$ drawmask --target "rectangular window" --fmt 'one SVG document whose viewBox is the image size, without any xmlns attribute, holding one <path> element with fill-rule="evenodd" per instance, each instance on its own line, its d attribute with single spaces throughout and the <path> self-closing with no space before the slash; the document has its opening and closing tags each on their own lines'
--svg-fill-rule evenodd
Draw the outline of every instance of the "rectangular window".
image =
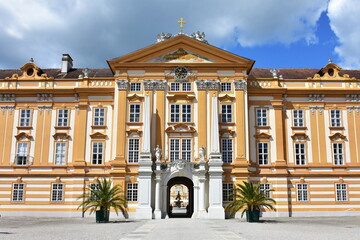
<svg viewBox="0 0 360 240">
<path fill-rule="evenodd" d="M 270 197 L 270 184 L 268 183 L 261 183 L 259 187 L 260 192 L 263 192 L 269 199 Z"/>
<path fill-rule="evenodd" d="M 187 82 L 183 82 L 185 83 L 182 83 L 182 91 L 191 91 L 192 87 L 191 89 L 191 83 Z"/>
<path fill-rule="evenodd" d="M 336 186 L 336 200 L 339 201 L 347 201 L 347 187 L 345 183 L 337 183 Z"/>
<path fill-rule="evenodd" d="M 180 139 L 170 139 L 170 161 L 173 161 L 179 159 L 180 155 Z"/>
<path fill-rule="evenodd" d="M 180 105 L 175 104 L 171 104 L 173 105 L 170 105 L 170 121 L 173 122 L 180 122 Z"/>
<path fill-rule="evenodd" d="M 232 139 L 222 139 L 222 159 L 224 163 L 232 163 L 233 157 L 233 148 Z"/>
<path fill-rule="evenodd" d="M 68 125 L 69 110 L 67 109 L 59 109 L 58 112 L 57 126 L 62 127 L 67 127 Z"/>
<path fill-rule="evenodd" d="M 31 114 L 31 110 L 29 109 L 21 109 L 20 112 L 20 127 L 28 127 L 30 126 Z"/>
<path fill-rule="evenodd" d="M 64 142 L 57 142 L 55 146 L 55 159 L 54 164 L 57 165 L 64 165 L 66 160 L 66 143 Z"/>
<path fill-rule="evenodd" d="M 129 121 L 132 122 L 140 122 L 140 104 L 130 104 L 130 112 Z"/>
<path fill-rule="evenodd" d="M 268 163 L 268 143 L 264 142 L 259 142 L 258 145 L 258 157 L 259 165 L 267 165 Z"/>
<path fill-rule="evenodd" d="M 13 184 L 12 201 L 24 201 L 24 184 L 22 183 L 15 183 Z"/>
<path fill-rule="evenodd" d="M 16 163 L 18 165 L 26 165 L 29 156 L 28 155 L 28 143 L 26 142 L 19 142 L 17 146 Z"/>
<path fill-rule="evenodd" d="M 267 126 L 267 109 L 265 108 L 257 108 L 256 111 L 256 122 L 257 126 Z"/>
<path fill-rule="evenodd" d="M 221 83 L 221 91 L 231 91 L 231 83 Z"/>
<path fill-rule="evenodd" d="M 341 121 L 340 110 L 332 110 L 330 111 L 331 115 L 331 127 L 340 127 L 341 125 Z"/>
<path fill-rule="evenodd" d="M 223 201 L 233 201 L 233 183 L 223 183 Z"/>
<path fill-rule="evenodd" d="M 173 83 L 175 82 L 171 83 L 170 84 L 170 91 L 180 91 L 180 83 L 177 82 Z"/>
<path fill-rule="evenodd" d="M 92 147 L 92 164 L 102 164 L 103 160 L 103 142 L 93 142 Z"/>
<path fill-rule="evenodd" d="M 131 163 L 137 163 L 139 159 L 139 139 L 135 139 L 135 138 L 133 139 L 129 139 L 128 143 L 128 162 Z"/>
<path fill-rule="evenodd" d="M 138 183 L 127 183 L 127 192 L 126 197 L 127 195 L 127 201 L 132 202 L 136 202 L 138 199 Z"/>
<path fill-rule="evenodd" d="M 96 198 L 95 193 L 94 195 L 94 191 L 99 189 L 99 184 L 97 183 L 91 183 L 90 186 L 90 199 L 91 199 L 95 200 Z"/>
<path fill-rule="evenodd" d="M 181 157 L 181 159 L 187 161 L 191 162 L 191 139 L 170 139 L 170 161 L 174 161 L 180 159 L 180 155 Z M 180 147 L 181 145 L 181 149 Z"/>
<path fill-rule="evenodd" d="M 52 186 L 52 194 L 51 201 L 56 202 L 63 201 L 63 184 L 61 183 L 53 183 Z"/>
<path fill-rule="evenodd" d="M 138 91 L 136 92 L 141 91 L 141 83 L 130 83 L 130 91 Z"/>
<path fill-rule="evenodd" d="M 95 108 L 94 111 L 94 126 L 104 126 L 105 124 L 105 109 L 103 108 Z"/>
<path fill-rule="evenodd" d="M 191 160 L 191 139 L 182 139 L 182 160 L 185 160 L 190 162 Z"/>
<path fill-rule="evenodd" d="M 296 165 L 305 165 L 306 160 L 305 145 L 304 143 L 295 143 L 295 151 Z"/>
<path fill-rule="evenodd" d="M 182 122 L 191 122 L 191 105 L 182 105 Z"/>
<path fill-rule="evenodd" d="M 308 184 L 304 183 L 299 183 L 301 184 L 297 184 L 297 200 L 300 201 L 308 201 Z"/>
<path fill-rule="evenodd" d="M 222 111 L 221 116 L 223 124 L 224 123 L 228 123 L 232 122 L 232 105 L 228 104 L 221 105 L 222 107 Z"/>
<path fill-rule="evenodd" d="M 334 164 L 337 165 L 342 165 L 344 164 L 343 151 L 343 144 L 341 143 L 333 143 L 333 152 Z"/>
<path fill-rule="evenodd" d="M 304 125 L 304 115 L 303 110 L 299 109 L 295 109 L 297 110 L 293 110 L 294 117 L 293 118 L 294 121 L 293 126 L 296 127 L 303 127 Z"/>
</svg>

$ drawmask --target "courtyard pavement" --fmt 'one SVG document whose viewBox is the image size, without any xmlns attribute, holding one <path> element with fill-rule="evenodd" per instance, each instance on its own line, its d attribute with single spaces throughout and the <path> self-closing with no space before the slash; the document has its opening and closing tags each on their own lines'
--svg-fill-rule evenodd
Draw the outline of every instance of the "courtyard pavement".
<svg viewBox="0 0 360 240">
<path fill-rule="evenodd" d="M 360 217 L 323 217 L 301 218 L 265 218 L 259 223 L 246 223 L 244 219 L 217 220 L 201 219 L 176 218 L 157 220 L 123 220 L 113 221 L 109 223 L 95 223 L 95 218 L 42 218 L 20 217 L 0 217 L 0 240 L 14 239 L 31 240 L 64 240 L 68 239 L 75 240 L 91 239 L 98 240 L 132 240 L 136 239 L 157 240 L 169 239 L 174 240 L 190 239 L 199 240 L 251 240 L 260 239 L 269 240 L 322 239 L 326 240 L 349 239 L 360 239 Z"/>
</svg>

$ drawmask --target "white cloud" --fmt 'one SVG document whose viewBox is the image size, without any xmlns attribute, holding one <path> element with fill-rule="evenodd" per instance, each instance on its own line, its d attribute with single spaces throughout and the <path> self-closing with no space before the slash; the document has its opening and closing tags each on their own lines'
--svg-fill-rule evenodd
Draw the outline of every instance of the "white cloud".
<svg viewBox="0 0 360 240">
<path fill-rule="evenodd" d="M 339 55 L 342 60 L 339 65 L 344 68 L 353 69 L 360 68 L 360 49 L 359 45 L 360 41 L 360 29 L 359 25 L 360 21 L 360 0 L 330 0 L 328 8 L 328 15 L 330 20 L 330 24 L 332 29 L 337 36 L 339 40 L 340 45 L 335 48 L 335 52 Z"/>
</svg>

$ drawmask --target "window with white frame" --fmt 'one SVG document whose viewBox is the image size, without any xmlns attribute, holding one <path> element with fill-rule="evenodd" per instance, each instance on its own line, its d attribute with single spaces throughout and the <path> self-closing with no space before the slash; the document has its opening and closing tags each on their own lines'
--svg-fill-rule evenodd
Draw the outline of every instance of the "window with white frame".
<svg viewBox="0 0 360 240">
<path fill-rule="evenodd" d="M 102 164 L 103 162 L 103 142 L 93 142 L 92 145 L 92 164 Z"/>
<path fill-rule="evenodd" d="M 344 183 L 337 183 L 336 186 L 336 200 L 339 201 L 347 201 L 348 197 L 347 196 L 347 185 Z"/>
<path fill-rule="evenodd" d="M 129 121 L 132 122 L 140 122 L 140 104 L 130 104 L 130 112 Z"/>
<path fill-rule="evenodd" d="M 170 83 L 170 91 L 180 91 L 180 83 L 178 82 L 174 82 Z"/>
<path fill-rule="evenodd" d="M 221 91 L 231 91 L 231 83 L 227 82 L 225 83 L 221 83 Z"/>
<path fill-rule="evenodd" d="M 300 201 L 308 201 L 308 184 L 304 183 L 300 183 L 298 184 L 297 185 L 297 200 Z"/>
<path fill-rule="evenodd" d="M 177 82 L 173 82 L 171 83 L 170 84 L 170 91 L 181 91 L 188 92 L 192 90 L 192 84 L 189 82 L 185 82 L 181 83 Z"/>
<path fill-rule="evenodd" d="M 233 157 L 233 143 L 232 139 L 222 139 L 221 141 L 221 145 L 222 159 L 224 163 L 232 163 Z"/>
<path fill-rule="evenodd" d="M 296 165 L 305 165 L 306 163 L 306 158 L 305 147 L 305 143 L 295 143 L 295 155 Z"/>
<path fill-rule="evenodd" d="M 29 109 L 21 109 L 20 112 L 20 127 L 28 127 L 30 126 L 31 114 L 31 110 Z"/>
<path fill-rule="evenodd" d="M 90 186 L 90 199 L 96 200 L 95 199 L 97 198 L 94 192 L 95 191 L 99 189 L 99 183 L 91 183 Z"/>
<path fill-rule="evenodd" d="M 55 159 L 54 164 L 57 165 L 64 165 L 66 160 L 66 142 L 56 142 L 55 147 Z"/>
<path fill-rule="evenodd" d="M 222 107 L 221 118 L 223 123 L 228 123 L 232 122 L 232 105 L 230 104 L 225 104 L 221 105 Z"/>
<path fill-rule="evenodd" d="M 105 124 L 105 108 L 94 108 L 94 126 L 104 126 Z"/>
<path fill-rule="evenodd" d="M 170 139 L 170 161 L 174 161 L 180 159 L 180 155 L 182 160 L 191 161 L 191 139 L 187 139 L 183 138 L 185 139 Z"/>
<path fill-rule="evenodd" d="M 267 126 L 267 109 L 265 108 L 257 108 L 256 111 L 256 122 L 257 126 Z"/>
<path fill-rule="evenodd" d="M 126 193 L 127 201 L 130 202 L 136 202 L 138 199 L 138 183 L 127 183 L 127 195 Z"/>
<path fill-rule="evenodd" d="M 331 122 L 331 127 L 340 127 L 341 125 L 341 119 L 340 110 L 336 109 L 337 110 L 330 110 Z"/>
<path fill-rule="evenodd" d="M 186 82 L 182 83 L 182 91 L 185 91 L 183 92 L 187 91 L 188 92 L 192 90 L 192 84 L 189 82 Z"/>
<path fill-rule="evenodd" d="M 334 164 L 337 165 L 344 165 L 343 147 L 343 143 L 335 143 L 331 144 L 333 145 L 333 152 Z"/>
<path fill-rule="evenodd" d="M 258 159 L 259 165 L 267 165 L 268 163 L 268 143 L 266 142 L 258 142 Z"/>
<path fill-rule="evenodd" d="M 63 196 L 64 184 L 62 183 L 53 183 L 52 186 L 52 188 L 51 201 L 56 202 L 64 201 L 63 200 Z"/>
<path fill-rule="evenodd" d="M 303 127 L 304 125 L 304 111 L 301 109 L 297 109 L 293 110 L 293 122 L 294 120 L 293 125 L 295 127 Z"/>
<path fill-rule="evenodd" d="M 137 138 L 131 138 L 129 139 L 128 140 L 128 162 L 131 163 L 137 163 L 139 159 L 139 144 L 140 140 Z"/>
<path fill-rule="evenodd" d="M 67 109 L 58 109 L 58 115 L 57 122 L 57 126 L 62 127 L 66 127 L 68 126 L 69 110 Z"/>
<path fill-rule="evenodd" d="M 28 160 L 28 149 L 29 143 L 27 142 L 18 142 L 17 146 L 16 163 L 18 165 L 26 165 Z"/>
<path fill-rule="evenodd" d="M 130 91 L 138 91 L 136 92 L 141 91 L 141 83 L 130 83 Z"/>
<path fill-rule="evenodd" d="M 270 184 L 268 183 L 260 183 L 259 188 L 260 192 L 263 192 L 269 199 L 270 197 Z"/>
<path fill-rule="evenodd" d="M 19 201 L 24 201 L 24 184 L 22 183 L 14 183 L 13 186 L 12 197 L 12 201 L 16 201 L 21 202 Z"/>
<path fill-rule="evenodd" d="M 233 191 L 234 186 L 233 188 L 233 183 L 223 183 L 223 201 L 233 201 L 233 196 L 234 190 Z"/>
<path fill-rule="evenodd" d="M 180 120 L 183 122 L 191 122 L 192 120 L 192 114 L 191 105 L 189 104 L 171 104 L 170 107 L 170 122 L 180 122 Z M 181 114 L 181 119 L 180 117 Z"/>
</svg>

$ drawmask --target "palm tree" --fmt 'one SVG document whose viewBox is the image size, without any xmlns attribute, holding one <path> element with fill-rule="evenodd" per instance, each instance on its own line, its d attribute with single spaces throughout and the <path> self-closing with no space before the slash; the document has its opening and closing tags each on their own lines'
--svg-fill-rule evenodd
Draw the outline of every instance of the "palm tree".
<svg viewBox="0 0 360 240">
<path fill-rule="evenodd" d="M 267 196 L 265 192 L 259 190 L 260 185 L 254 186 L 252 182 L 244 182 L 241 184 L 237 184 L 233 194 L 231 195 L 234 199 L 225 209 L 230 212 L 230 216 L 233 218 L 238 211 L 242 210 L 241 218 L 245 214 L 243 213 L 247 212 L 247 221 L 252 221 L 251 217 L 254 213 L 258 215 L 254 217 L 256 222 L 257 220 L 258 222 L 260 209 L 265 208 L 276 211 L 272 204 L 276 204 L 275 200 Z M 268 191 L 273 191 L 272 189 Z"/>
<path fill-rule="evenodd" d="M 127 215 L 127 210 L 126 212 L 127 204 L 126 199 L 120 186 L 118 185 L 112 186 L 112 181 L 104 178 L 101 180 L 97 179 L 97 187 L 92 190 L 89 186 L 87 191 L 81 195 L 78 199 L 83 199 L 83 202 L 77 208 L 83 207 L 83 211 L 85 212 L 90 209 L 90 214 L 98 210 L 100 210 L 99 214 L 104 214 L 99 218 L 103 218 L 105 222 L 109 222 L 109 216 L 110 208 L 114 209 L 117 215 L 120 210 L 125 218 Z"/>
</svg>

